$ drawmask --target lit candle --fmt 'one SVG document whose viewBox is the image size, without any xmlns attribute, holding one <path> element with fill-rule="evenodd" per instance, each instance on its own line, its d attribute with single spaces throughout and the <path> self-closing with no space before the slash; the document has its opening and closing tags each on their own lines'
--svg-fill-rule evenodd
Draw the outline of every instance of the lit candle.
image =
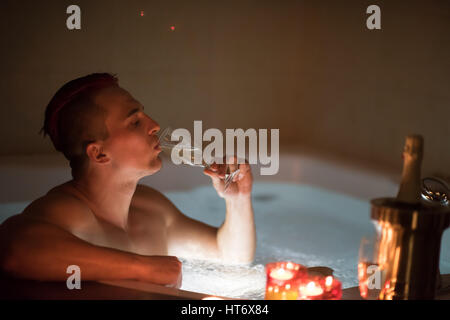
<svg viewBox="0 0 450 320">
<path fill-rule="evenodd" d="M 327 278 L 325 282 L 326 284 L 326 291 L 324 299 L 333 300 L 340 300 L 342 296 L 342 283 L 337 279 L 331 276 L 330 277 L 328 284 L 327 283 Z"/>
<path fill-rule="evenodd" d="M 266 265 L 267 282 L 265 300 L 296 300 L 298 296 L 298 284 L 300 279 L 306 277 L 306 268 L 298 264 L 291 262 L 274 262 Z"/>
<path fill-rule="evenodd" d="M 326 267 L 314 267 L 312 268 L 308 268 L 308 274 L 307 279 L 300 284 L 299 293 L 299 299 L 314 300 L 337 300 L 341 299 L 342 295 L 342 285 L 340 281 L 332 275 L 332 270 Z"/>
<path fill-rule="evenodd" d="M 272 279 L 281 280 L 288 280 L 293 278 L 294 274 L 294 273 L 288 270 L 286 270 L 282 268 L 277 268 L 279 269 L 275 269 L 270 272 L 270 276 Z"/>
<path fill-rule="evenodd" d="M 299 290 L 300 296 L 301 299 L 312 300 L 317 300 L 322 298 L 321 296 L 324 292 L 324 291 L 320 285 L 321 284 L 314 282 L 316 281 L 310 281 L 306 286 L 304 285 L 300 286 Z"/>
</svg>

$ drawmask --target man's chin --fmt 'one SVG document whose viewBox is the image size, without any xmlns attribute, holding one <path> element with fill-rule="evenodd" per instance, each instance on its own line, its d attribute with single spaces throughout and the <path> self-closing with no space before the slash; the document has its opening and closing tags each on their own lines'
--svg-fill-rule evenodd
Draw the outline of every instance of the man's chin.
<svg viewBox="0 0 450 320">
<path fill-rule="evenodd" d="M 162 167 L 162 161 L 158 154 L 158 156 L 155 159 L 151 161 L 148 175 L 151 175 L 159 171 Z"/>
</svg>

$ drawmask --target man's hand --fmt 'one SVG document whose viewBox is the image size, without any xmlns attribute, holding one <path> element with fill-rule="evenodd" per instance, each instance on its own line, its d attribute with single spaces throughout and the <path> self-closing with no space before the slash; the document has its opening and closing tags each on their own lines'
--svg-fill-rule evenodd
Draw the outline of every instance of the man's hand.
<svg viewBox="0 0 450 320">
<path fill-rule="evenodd" d="M 239 165 L 236 157 L 230 157 L 226 163 L 222 164 L 213 163 L 210 167 L 204 170 L 204 174 L 205 174 L 211 177 L 213 185 L 219 196 L 225 199 L 232 199 L 241 196 L 250 196 L 252 188 L 253 179 L 250 166 L 247 162 Z M 227 167 L 229 167 L 229 173 L 236 171 L 239 167 L 240 171 L 234 178 L 226 190 L 225 189 L 225 175 L 227 172 Z"/>
<path fill-rule="evenodd" d="M 164 285 L 177 288 L 180 288 L 182 283 L 182 263 L 177 257 L 173 256 L 143 256 L 144 261 L 142 273 L 141 281 L 149 282 L 161 285 Z"/>
</svg>

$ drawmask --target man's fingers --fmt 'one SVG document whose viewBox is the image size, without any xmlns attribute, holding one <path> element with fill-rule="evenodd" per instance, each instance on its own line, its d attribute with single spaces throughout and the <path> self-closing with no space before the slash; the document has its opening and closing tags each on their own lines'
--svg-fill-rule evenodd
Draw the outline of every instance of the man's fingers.
<svg viewBox="0 0 450 320">
<path fill-rule="evenodd" d="M 220 180 L 224 178 L 224 174 L 222 174 L 218 171 L 220 170 L 214 171 L 209 168 L 208 168 L 204 170 L 204 174 L 208 175 L 209 176 L 214 180 Z"/>
<path fill-rule="evenodd" d="M 239 173 L 234 176 L 233 181 L 234 182 L 238 181 L 244 178 L 247 174 L 251 173 L 251 169 L 249 163 L 245 158 L 245 163 L 238 163 L 237 157 L 233 156 L 228 157 L 224 157 L 224 163 L 222 164 L 212 163 L 208 168 L 204 170 L 204 173 L 209 176 L 214 180 L 219 180 L 217 179 L 223 180 L 227 174 L 231 174 L 239 169 Z"/>
<path fill-rule="evenodd" d="M 218 164 L 214 162 L 214 163 L 211 164 L 208 169 L 214 172 L 217 172 L 219 167 L 219 166 Z"/>
<path fill-rule="evenodd" d="M 211 178 L 215 178 L 217 177 L 217 173 L 211 169 L 209 168 L 205 168 L 203 172 L 205 173 L 203 174 L 205 174 L 211 177 Z"/>
<path fill-rule="evenodd" d="M 227 161 L 229 168 L 229 172 L 230 174 L 238 169 L 238 167 L 237 158 L 234 156 L 230 156 Z"/>
<path fill-rule="evenodd" d="M 217 169 L 215 173 L 216 173 L 219 178 L 223 179 L 225 178 L 226 170 L 226 164 L 219 164 L 221 165 L 217 165 Z"/>
<path fill-rule="evenodd" d="M 249 171 L 250 171 L 250 165 L 247 163 L 242 163 L 244 164 L 240 164 L 239 167 L 241 173 L 245 173 Z"/>
<path fill-rule="evenodd" d="M 239 173 L 237 176 L 238 181 L 239 180 L 243 179 L 246 175 L 251 174 L 251 168 L 249 164 L 247 163 L 243 163 L 245 164 L 240 164 L 239 167 L 240 172 Z"/>
</svg>

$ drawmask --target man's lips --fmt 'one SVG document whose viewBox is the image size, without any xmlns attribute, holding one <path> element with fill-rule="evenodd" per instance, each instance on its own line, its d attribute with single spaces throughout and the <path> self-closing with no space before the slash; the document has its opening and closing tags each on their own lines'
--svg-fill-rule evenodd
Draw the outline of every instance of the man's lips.
<svg viewBox="0 0 450 320">
<path fill-rule="evenodd" d="M 159 142 L 158 141 L 154 147 L 155 150 L 161 151 L 162 150 Z"/>
</svg>

